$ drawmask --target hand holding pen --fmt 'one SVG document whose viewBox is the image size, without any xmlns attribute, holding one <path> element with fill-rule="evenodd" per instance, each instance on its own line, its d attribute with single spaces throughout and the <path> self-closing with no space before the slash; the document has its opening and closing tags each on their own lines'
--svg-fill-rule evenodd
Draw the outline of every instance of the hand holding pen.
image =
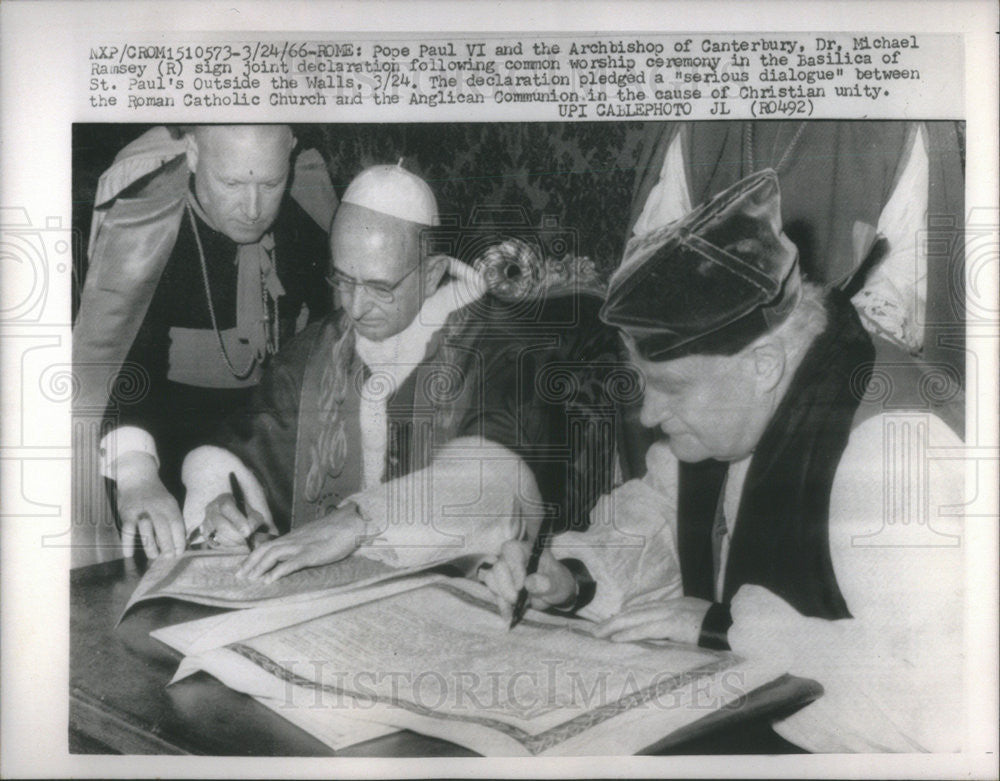
<svg viewBox="0 0 1000 781">
<path fill-rule="evenodd" d="M 541 556 L 546 549 L 551 535 L 551 525 L 548 514 L 533 542 L 525 568 L 525 584 L 529 578 L 537 575 Z M 521 620 L 527 608 L 529 593 L 527 585 L 522 585 L 518 592 L 507 630 L 513 629 Z"/>
<path fill-rule="evenodd" d="M 189 546 L 200 532 L 204 534 L 207 545 L 214 548 L 242 547 L 246 545 L 253 551 L 259 538 L 263 537 L 268 538 L 274 535 L 266 527 L 266 520 L 261 514 L 247 507 L 245 495 L 235 473 L 229 473 L 230 493 L 220 495 L 206 506 L 205 519 L 200 527 L 193 531 L 188 539 Z"/>
<path fill-rule="evenodd" d="M 576 582 L 572 573 L 552 555 L 544 543 L 538 545 L 518 540 L 509 540 L 503 544 L 498 559 L 493 565 L 480 567 L 479 578 L 495 595 L 501 616 L 511 629 L 517 624 L 527 606 L 540 609 L 561 605 L 573 599 L 576 593 Z M 534 573 L 530 572 L 532 553 L 535 549 L 539 550 Z M 524 596 L 520 611 L 515 609 L 523 592 Z"/>
</svg>

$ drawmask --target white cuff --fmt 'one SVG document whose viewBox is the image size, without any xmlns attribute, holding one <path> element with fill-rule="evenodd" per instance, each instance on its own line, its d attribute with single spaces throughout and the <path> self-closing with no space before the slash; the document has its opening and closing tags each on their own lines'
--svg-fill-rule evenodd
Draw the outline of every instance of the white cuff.
<svg viewBox="0 0 1000 781">
<path fill-rule="evenodd" d="M 152 436 L 143 429 L 133 426 L 121 426 L 107 433 L 101 440 L 99 454 L 99 468 L 102 476 L 113 480 L 117 478 L 116 469 L 117 460 L 123 455 L 130 452 L 141 452 L 150 455 L 156 462 L 158 469 L 159 463 L 155 442 Z"/>
<path fill-rule="evenodd" d="M 268 526 L 273 528 L 273 521 L 266 499 L 264 489 L 253 473 L 242 461 L 229 451 L 215 446 L 201 446 L 190 452 L 185 459 L 182 468 L 182 480 L 186 489 L 186 494 L 183 512 L 185 526 L 188 533 L 203 523 L 207 505 L 220 495 L 231 493 L 229 474 L 234 473 L 244 492 L 247 508 L 255 510 L 263 516 Z"/>
</svg>

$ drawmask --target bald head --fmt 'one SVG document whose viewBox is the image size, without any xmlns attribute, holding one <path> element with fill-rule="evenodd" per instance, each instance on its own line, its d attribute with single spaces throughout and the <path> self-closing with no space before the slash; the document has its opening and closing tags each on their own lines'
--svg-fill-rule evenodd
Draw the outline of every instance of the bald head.
<svg viewBox="0 0 1000 781">
<path fill-rule="evenodd" d="M 416 317 L 424 301 L 437 287 L 446 268 L 444 261 L 437 259 L 424 262 L 421 254 L 420 225 L 352 203 L 342 203 L 336 214 L 331 231 L 331 252 L 341 305 L 353 322 L 359 334 L 374 341 L 380 341 L 405 329 Z"/>
<path fill-rule="evenodd" d="M 235 125 L 213 124 L 193 126 L 191 133 L 200 142 L 222 141 L 223 143 L 234 144 L 243 141 L 255 146 L 273 140 L 288 146 L 294 143 L 294 136 L 289 125 L 279 124 L 239 124 Z"/>
<path fill-rule="evenodd" d="M 195 192 L 202 207 L 213 227 L 239 244 L 255 242 L 269 229 L 277 215 L 289 174 L 290 156 L 296 142 L 288 125 L 202 125 L 187 136 L 187 154 L 188 166 L 195 176 Z"/>
</svg>

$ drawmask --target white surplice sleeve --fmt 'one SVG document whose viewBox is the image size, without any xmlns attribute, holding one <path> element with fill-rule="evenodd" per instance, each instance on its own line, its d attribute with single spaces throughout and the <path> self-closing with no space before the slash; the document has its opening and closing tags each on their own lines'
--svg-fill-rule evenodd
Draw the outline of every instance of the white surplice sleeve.
<svg viewBox="0 0 1000 781">
<path fill-rule="evenodd" d="M 887 242 L 887 254 L 866 278 L 863 288 L 851 299 L 867 330 L 882 335 L 913 354 L 919 352 L 923 345 L 927 291 L 926 221 L 929 201 L 929 159 L 923 126 L 914 128 L 914 138 L 902 167 L 902 172 L 879 217 L 877 232 Z"/>
<path fill-rule="evenodd" d="M 650 191 L 641 213 L 634 224 L 632 231 L 632 236 L 641 236 L 681 218 L 692 210 L 689 188 L 684 166 L 682 138 L 683 129 L 674 135 L 666 152 L 658 181 Z"/>
<path fill-rule="evenodd" d="M 676 547 L 677 461 L 664 441 L 651 445 L 646 457 L 647 473 L 643 478 L 629 481 L 600 498 L 591 513 L 590 527 L 584 532 L 567 532 L 554 538 L 551 549 L 557 559 L 575 558 L 585 565 L 596 584 L 595 598 L 578 612 L 581 616 L 599 621 L 620 613 L 624 607 L 648 601 L 664 600 L 682 596 L 682 584 Z"/>
<path fill-rule="evenodd" d="M 367 488 L 347 499 L 356 504 L 366 525 L 365 534 L 371 541 L 357 550 L 359 555 L 400 567 L 421 566 L 467 555 L 496 554 L 507 539 L 519 539 L 536 530 L 541 520 L 541 498 L 532 472 L 523 459 L 501 444 L 474 437 L 460 437 L 446 444 L 427 467 Z"/>
<path fill-rule="evenodd" d="M 911 751 L 954 751 L 960 748 L 964 727 L 962 720 L 962 524 L 960 516 L 964 483 L 962 462 L 937 455 L 961 447 L 961 442 L 938 418 L 927 414 L 887 414 L 866 421 L 853 432 L 837 472 L 831 496 L 830 547 L 836 577 L 852 618 L 834 621 L 804 617 L 770 591 L 759 586 L 744 585 L 733 598 L 729 641 L 734 651 L 743 655 L 785 660 L 790 673 L 814 679 L 822 684 L 826 693 L 814 703 L 775 725 L 775 731 L 794 743 L 815 752 Z"/>
</svg>

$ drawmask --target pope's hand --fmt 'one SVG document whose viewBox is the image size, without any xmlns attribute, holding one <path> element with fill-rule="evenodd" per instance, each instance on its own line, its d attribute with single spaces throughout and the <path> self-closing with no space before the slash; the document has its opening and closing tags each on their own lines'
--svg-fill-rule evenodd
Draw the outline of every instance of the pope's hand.
<svg viewBox="0 0 1000 781">
<path fill-rule="evenodd" d="M 128 452 L 119 457 L 115 464 L 117 495 L 117 511 L 122 523 L 121 533 L 124 557 L 128 558 L 134 554 L 136 536 L 141 538 L 143 548 L 148 558 L 155 558 L 160 555 L 175 556 L 183 552 L 185 547 L 185 528 L 179 505 L 160 480 L 155 459 L 145 452 Z"/>
<path fill-rule="evenodd" d="M 684 643 L 697 644 L 705 615 L 712 603 L 695 597 L 682 597 L 652 604 L 634 607 L 600 623 L 594 628 L 593 635 L 621 642 L 651 639 L 665 639 Z"/>
<path fill-rule="evenodd" d="M 354 504 L 349 504 L 336 510 L 329 515 L 306 524 L 283 536 L 259 545 L 236 572 L 237 576 L 269 583 L 279 578 L 304 568 L 336 562 L 350 555 L 359 547 L 364 536 L 365 525 Z"/>
<path fill-rule="evenodd" d="M 244 547 L 248 537 L 265 525 L 272 534 L 277 534 L 276 528 L 267 524 L 263 515 L 250 507 L 245 515 L 238 510 L 233 495 L 225 492 L 212 500 L 205 508 L 205 518 L 201 526 L 202 534 L 221 547 Z"/>
<path fill-rule="evenodd" d="M 490 566 L 485 565 L 480 568 L 478 577 L 495 595 L 502 618 L 509 622 L 520 590 L 524 585 L 529 595 L 529 604 L 536 609 L 543 609 L 568 602 L 576 593 L 576 584 L 572 573 L 546 549 L 542 552 L 536 573 L 526 576 L 527 564 L 530 556 L 531 544 L 525 541 L 509 540 L 503 544 L 497 561 Z"/>
</svg>

